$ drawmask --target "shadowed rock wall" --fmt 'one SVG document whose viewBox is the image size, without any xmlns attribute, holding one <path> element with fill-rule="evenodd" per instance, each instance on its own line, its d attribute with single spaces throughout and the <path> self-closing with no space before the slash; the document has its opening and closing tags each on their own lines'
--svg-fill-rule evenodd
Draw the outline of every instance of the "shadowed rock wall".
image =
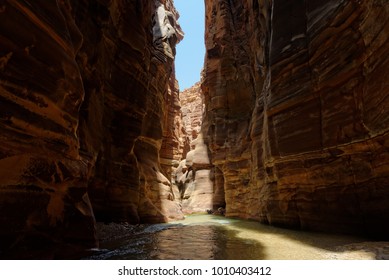
<svg viewBox="0 0 389 280">
<path fill-rule="evenodd" d="M 32 243 L 79 243 L 85 246 L 95 246 L 94 227 L 94 218 L 87 190 L 87 182 L 89 161 L 80 154 L 78 132 L 81 105 L 85 94 L 80 69 L 76 61 L 76 56 L 83 42 L 82 35 L 72 19 L 68 8 L 63 2 L 51 1 L 35 1 L 30 5 L 24 1 L 2 1 L 0 13 L 0 129 L 1 133 L 0 158 L 0 223 L 1 247 L 19 247 L 28 246 Z M 35 245 L 40 249 L 41 245 Z"/>
<path fill-rule="evenodd" d="M 84 36 L 84 44 L 78 55 L 78 60 L 82 70 L 86 94 L 86 98 L 81 111 L 82 115 L 80 119 L 81 149 L 92 158 L 92 167 L 89 182 L 90 193 L 94 210 L 98 218 L 111 221 L 154 222 L 180 217 L 180 209 L 173 199 L 170 183 L 161 169 L 159 151 L 163 153 L 163 158 L 173 157 L 174 149 L 161 149 L 164 136 L 168 134 L 174 118 L 170 111 L 171 105 L 178 94 L 172 67 L 175 51 L 175 44 L 183 37 L 176 21 L 177 16 L 171 2 L 148 1 L 144 3 L 123 1 L 114 1 L 107 4 L 102 3 L 73 1 L 72 8 L 77 24 Z"/>
<path fill-rule="evenodd" d="M 178 93 L 172 69 L 176 43 L 183 37 L 177 21 L 177 14 L 170 0 L 156 1 L 127 1 L 123 0 L 105 1 L 21 1 L 0 1 L 0 218 L 0 242 L 4 250 L 36 244 L 41 250 L 41 244 L 76 244 L 88 247 L 95 246 L 94 213 L 98 219 L 109 221 L 158 222 L 182 217 L 179 205 L 175 202 L 171 185 L 160 167 L 160 151 L 164 136 L 169 134 L 169 128 L 174 121 L 167 106 Z M 163 151 L 163 157 L 173 159 L 176 147 Z M 60 246 L 54 254 L 65 254 Z"/>
<path fill-rule="evenodd" d="M 221 171 L 223 180 L 216 180 L 215 185 L 224 184 L 227 215 L 252 219 L 271 224 L 305 229 L 355 233 L 383 237 L 389 233 L 389 165 L 388 142 L 389 118 L 388 82 L 386 78 L 389 74 L 388 20 L 389 8 L 387 1 L 268 1 L 264 0 L 252 1 L 206 1 L 206 47 L 207 51 L 202 88 L 205 96 L 206 112 L 203 128 L 211 153 L 212 163 Z"/>
<path fill-rule="evenodd" d="M 198 170 L 199 197 L 205 193 L 207 205 L 217 206 L 226 203 L 227 215 L 252 219 L 271 224 L 313 230 L 347 232 L 386 237 L 389 231 L 388 76 L 389 5 L 387 1 L 316 0 L 306 1 L 257 0 L 253 1 L 206 0 L 206 60 L 202 87 L 205 109 L 201 132 L 194 142 L 195 150 L 191 153 L 180 136 L 183 131 L 177 85 L 173 72 L 175 45 L 182 37 L 172 0 L 139 1 L 117 0 L 85 0 L 29 1 L 0 1 L 0 224 L 0 253 L 50 258 L 70 255 L 77 247 L 96 247 L 95 217 L 103 221 L 158 222 L 182 218 L 179 195 L 175 185 L 170 182 L 171 172 L 180 167 L 179 162 L 187 151 L 185 166 Z M 188 204 L 191 208 L 203 209 L 203 205 Z"/>
</svg>

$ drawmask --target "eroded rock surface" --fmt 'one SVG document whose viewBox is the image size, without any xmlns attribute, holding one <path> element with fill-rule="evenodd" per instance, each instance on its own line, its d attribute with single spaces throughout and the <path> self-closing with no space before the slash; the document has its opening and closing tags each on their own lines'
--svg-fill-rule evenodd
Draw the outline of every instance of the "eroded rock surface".
<svg viewBox="0 0 389 280">
<path fill-rule="evenodd" d="M 0 13 L 0 66 L 0 129 L 1 133 L 0 158 L 0 236 L 1 248 L 7 247 L 28 246 L 38 240 L 45 244 L 66 243 L 78 243 L 83 246 L 95 246 L 94 225 L 94 217 L 87 191 L 88 161 L 81 155 L 78 134 L 80 110 L 85 94 L 80 69 L 76 60 L 76 56 L 82 44 L 82 35 L 73 20 L 69 9 L 63 2 L 51 1 L 35 1 L 30 5 L 22 1 L 2 1 Z"/>
<path fill-rule="evenodd" d="M 183 37 L 177 21 L 177 14 L 171 0 L 151 1 L 70 1 L 0 1 L 0 168 L 0 206 L 1 218 L 0 242 L 4 250 L 35 244 L 77 244 L 87 247 L 96 246 L 95 219 L 136 223 L 143 222 L 160 222 L 183 217 L 179 205 L 175 200 L 170 180 L 160 165 L 160 154 L 164 136 L 175 135 L 169 129 L 174 121 L 174 117 L 167 105 L 174 104 L 178 96 L 173 73 L 173 61 L 176 43 Z M 173 147 L 169 152 L 162 152 L 161 157 L 174 159 L 177 147 Z"/>
<path fill-rule="evenodd" d="M 197 138 L 200 133 L 203 119 L 204 108 L 204 104 L 203 97 L 201 90 L 201 81 L 191 87 L 182 91 L 179 96 L 180 97 L 182 117 L 182 121 L 185 131 L 185 148 L 183 152 L 183 157 L 185 157 L 187 152 L 195 148 L 192 141 Z"/>
<path fill-rule="evenodd" d="M 213 183 L 213 166 L 210 159 L 208 148 L 201 132 L 201 128 L 203 120 L 204 106 L 203 97 L 200 86 L 200 81 L 191 87 L 180 92 L 181 110 L 182 114 L 183 132 L 182 137 L 185 144 L 182 156 L 182 160 L 174 173 L 173 181 L 180 191 L 180 199 L 183 212 L 187 214 L 199 212 L 205 213 L 207 209 L 213 209 L 213 203 L 214 192 Z"/>
<path fill-rule="evenodd" d="M 211 151 L 212 162 L 220 173 L 214 184 L 224 184 L 227 215 L 258 220 L 265 223 L 306 229 L 356 233 L 387 238 L 389 231 L 389 156 L 388 152 L 389 108 L 387 76 L 389 72 L 388 24 L 389 4 L 385 1 L 270 1 L 264 0 L 250 1 L 206 0 L 206 47 L 207 51 L 202 88 L 205 97 L 206 115 L 202 131 Z"/>
<path fill-rule="evenodd" d="M 183 218 L 182 209 L 188 213 L 226 206 L 226 215 L 252 219 L 271 224 L 313 230 L 348 232 L 387 238 L 389 231 L 389 155 L 388 151 L 389 109 L 388 99 L 389 51 L 389 3 L 385 1 L 320 0 L 308 1 L 257 0 L 253 1 L 206 0 L 206 60 L 201 88 L 203 97 L 195 95 L 189 115 L 180 109 L 179 91 L 174 73 L 175 46 L 183 37 L 172 0 L 125 1 L 85 0 L 30 1 L 0 1 L 0 224 L 0 254 L 12 252 L 11 256 L 50 258 L 70 255 L 76 248 L 96 246 L 95 220 L 136 223 L 159 222 Z"/>
</svg>

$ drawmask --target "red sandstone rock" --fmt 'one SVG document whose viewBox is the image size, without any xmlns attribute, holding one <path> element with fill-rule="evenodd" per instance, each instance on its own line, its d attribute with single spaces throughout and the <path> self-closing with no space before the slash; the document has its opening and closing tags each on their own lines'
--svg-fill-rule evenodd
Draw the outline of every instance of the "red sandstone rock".
<svg viewBox="0 0 389 280">
<path fill-rule="evenodd" d="M 80 155 L 78 134 L 79 112 L 84 96 L 83 81 L 75 58 L 82 43 L 82 36 L 71 17 L 68 7 L 62 3 L 35 1 L 29 5 L 22 1 L 7 1 L 1 5 L 0 18 L 0 132 L 0 224 L 0 247 L 28 247 L 38 240 L 42 243 L 40 249 L 44 249 L 49 244 L 64 244 L 69 243 L 89 247 L 96 246 L 93 213 L 87 191 L 88 162 Z M 56 250 L 65 251 L 63 246 L 54 249 L 51 255 L 57 254 Z"/>
<path fill-rule="evenodd" d="M 10 226 L 0 228 L 1 248 L 7 248 L 11 243 L 14 249 L 36 243 L 80 244 L 87 247 L 95 246 L 94 213 L 98 219 L 107 221 L 150 222 L 160 222 L 183 217 L 179 205 L 174 199 L 174 191 L 160 164 L 160 158 L 175 160 L 182 149 L 179 139 L 173 140 L 176 128 L 170 129 L 179 109 L 178 98 L 173 71 L 173 61 L 176 43 L 183 37 L 176 20 L 177 16 L 171 0 L 155 1 L 77 1 L 34 1 L 27 4 L 23 1 L 8 1 L 1 4 L 0 15 L 0 143 L 0 200 L 1 224 Z M 170 151 L 161 150 L 166 144 L 165 136 L 175 145 Z M 51 257 L 63 254 L 59 245 Z"/>
<path fill-rule="evenodd" d="M 180 190 L 182 202 L 182 211 L 187 214 L 199 212 L 205 213 L 209 209 L 217 208 L 225 205 L 218 202 L 214 207 L 214 196 L 213 177 L 214 169 L 209 156 L 209 151 L 207 145 L 204 141 L 201 131 L 204 109 L 203 98 L 199 82 L 192 87 L 180 93 L 181 107 L 183 123 L 186 133 L 182 136 L 190 143 L 188 150 L 184 150 L 183 156 L 186 159 L 181 162 L 175 174 L 176 182 Z M 224 195 L 222 199 L 224 200 Z"/>
<path fill-rule="evenodd" d="M 193 149 L 192 141 L 197 138 L 199 134 L 201 129 L 204 109 L 204 104 L 203 97 L 200 86 L 201 85 L 200 81 L 191 87 L 180 92 L 180 96 L 182 116 L 182 120 L 183 124 L 190 147 Z M 189 150 L 183 152 L 184 158 Z"/>
<path fill-rule="evenodd" d="M 182 158 L 184 150 L 185 140 L 183 136 L 184 128 L 182 119 L 182 115 L 179 97 L 179 91 L 178 84 L 174 77 L 173 73 L 170 79 L 168 95 L 165 98 L 166 103 L 165 103 L 164 107 L 167 108 L 167 113 L 164 120 L 163 127 L 164 127 L 163 136 L 162 146 L 160 150 L 160 158 L 161 166 L 166 176 L 170 180 L 172 175 L 177 167 L 179 163 Z"/>
<path fill-rule="evenodd" d="M 208 209 L 213 209 L 213 198 L 214 192 L 212 178 L 213 180 L 213 168 L 210 162 L 207 146 L 204 144 L 201 132 L 196 139 L 191 142 L 195 148 L 191 151 L 187 153 L 184 163 L 186 168 L 186 172 L 182 174 L 178 182 L 181 190 L 182 206 L 182 212 L 187 213 L 204 212 Z"/>
<path fill-rule="evenodd" d="M 200 96 L 196 86 L 179 102 L 173 62 L 176 44 L 182 37 L 172 0 L 148 1 L 101 0 L 27 1 L 14 0 L 0 4 L 0 224 L 0 250 L 12 256 L 51 258 L 68 256 L 78 248 L 96 246 L 95 220 L 138 222 L 158 222 L 182 218 L 182 210 L 189 213 L 226 206 L 226 215 L 259 220 L 270 224 L 308 229 L 357 233 L 387 238 L 389 231 L 389 146 L 388 142 L 389 116 L 387 76 L 389 72 L 388 24 L 389 4 L 384 1 L 319 0 L 309 1 L 206 1 L 206 42 L 207 54 Z M 24 250 L 38 247 L 36 251 Z"/>
<path fill-rule="evenodd" d="M 389 193 L 387 189 L 389 174 L 388 135 L 389 123 L 388 88 L 385 78 L 389 73 L 388 26 L 389 4 L 384 1 L 276 1 L 211 1 L 206 1 L 206 47 L 207 51 L 202 88 L 205 97 L 206 117 L 202 130 L 211 151 L 212 162 L 222 174 L 222 179 L 216 181 L 224 184 L 227 215 L 253 219 L 276 225 L 296 227 L 304 229 L 359 233 L 387 237 L 389 230 Z"/>
<path fill-rule="evenodd" d="M 173 59 L 175 52 L 175 44 L 183 37 L 180 28 L 176 21 L 178 16 L 170 0 L 165 1 L 148 1 L 142 4 L 117 1 L 99 5 L 74 3 L 72 8 L 75 14 L 79 28 L 84 35 L 84 44 L 78 56 L 87 64 L 83 67 L 86 84 L 86 95 L 92 97 L 98 95 L 98 101 L 84 102 L 86 111 L 100 117 L 100 122 L 86 117 L 80 133 L 95 134 L 95 125 L 100 132 L 96 145 L 85 144 L 85 148 L 96 162 L 91 171 L 89 182 L 89 191 L 96 216 L 100 219 L 112 221 L 145 222 L 159 222 L 183 218 L 179 205 L 174 199 L 174 190 L 170 183 L 170 174 L 171 162 L 176 159 L 182 148 L 177 135 L 180 126 L 175 124 L 179 110 L 178 91 L 174 74 Z M 85 9 L 96 9 L 97 13 L 93 16 L 84 17 Z M 81 137 L 81 145 L 83 140 L 96 137 Z M 90 28 L 95 28 L 96 32 L 89 32 Z M 84 70 L 94 69 L 92 74 Z M 98 36 L 91 35 L 97 32 Z M 96 26 L 95 22 L 102 24 Z"/>
</svg>

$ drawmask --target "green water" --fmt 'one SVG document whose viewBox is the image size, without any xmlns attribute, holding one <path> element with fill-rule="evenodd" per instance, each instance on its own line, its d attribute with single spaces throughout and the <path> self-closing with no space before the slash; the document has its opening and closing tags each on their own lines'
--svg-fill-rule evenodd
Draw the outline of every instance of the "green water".
<svg viewBox="0 0 389 280">
<path fill-rule="evenodd" d="M 271 259 L 275 260 L 308 259 L 376 259 L 380 247 L 382 250 L 382 244 L 376 243 L 357 237 L 297 231 L 272 227 L 251 221 L 235 219 L 229 219 L 221 216 L 207 215 L 191 215 L 182 221 L 168 224 L 144 225 L 140 226 L 123 237 L 101 243 L 100 250 L 89 258 L 96 259 L 152 259 L 157 260 L 180 259 Z"/>
</svg>

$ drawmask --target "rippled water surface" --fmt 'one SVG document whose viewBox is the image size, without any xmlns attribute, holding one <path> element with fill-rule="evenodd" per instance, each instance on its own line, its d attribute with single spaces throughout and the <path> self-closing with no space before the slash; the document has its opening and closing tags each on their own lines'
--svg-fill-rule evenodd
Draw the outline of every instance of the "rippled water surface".
<svg viewBox="0 0 389 280">
<path fill-rule="evenodd" d="M 163 260 L 172 259 L 313 259 L 368 259 L 385 258 L 385 254 L 389 252 L 388 243 L 367 242 L 367 240 L 355 237 L 340 235 L 334 235 L 296 231 L 271 227 L 251 221 L 225 218 L 221 216 L 207 215 L 194 215 L 188 217 L 183 221 L 168 224 L 142 225 L 136 228 L 127 229 L 122 229 L 116 234 L 122 238 L 112 238 L 101 243 L 101 249 L 89 258 L 96 259 L 159 259 Z"/>
</svg>

